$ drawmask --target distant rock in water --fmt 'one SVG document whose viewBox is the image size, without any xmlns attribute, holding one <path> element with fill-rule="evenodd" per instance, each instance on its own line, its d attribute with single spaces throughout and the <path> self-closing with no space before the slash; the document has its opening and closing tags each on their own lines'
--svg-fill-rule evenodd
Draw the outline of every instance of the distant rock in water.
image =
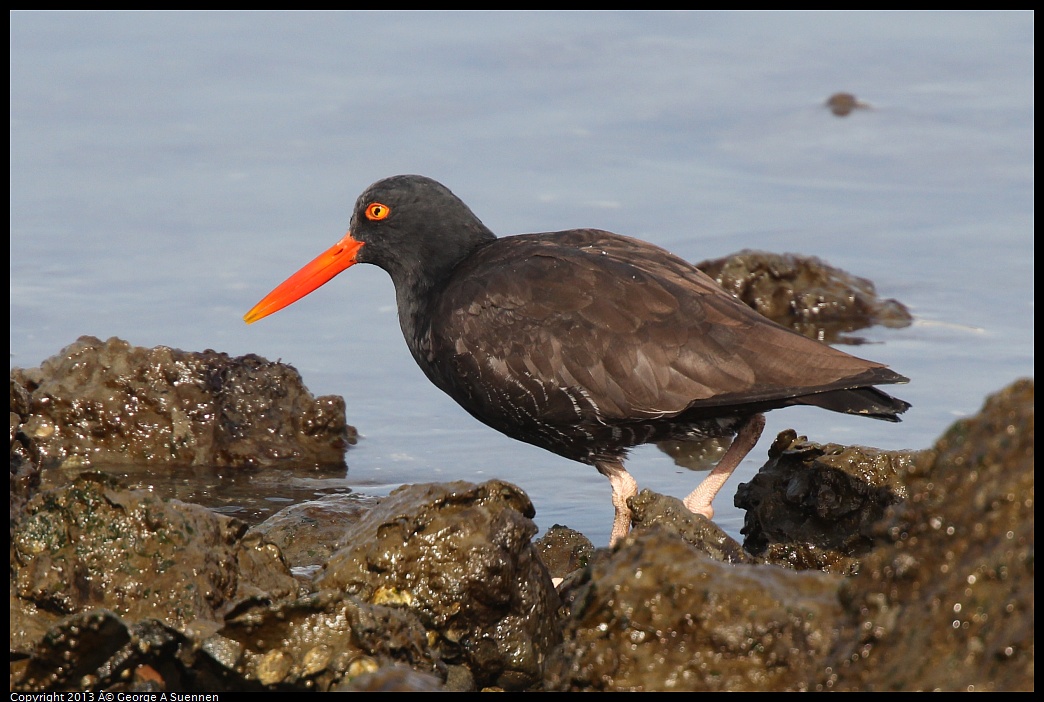
<svg viewBox="0 0 1044 702">
<path fill-rule="evenodd" d="M 877 325 L 900 329 L 912 323 L 913 316 L 903 304 L 895 300 L 878 298 L 874 284 L 870 280 L 852 275 L 815 257 L 792 254 L 778 254 L 753 250 L 744 250 L 730 256 L 701 262 L 695 265 L 742 301 L 763 315 L 806 336 L 830 343 L 862 343 L 861 339 L 844 335 L 849 332 Z"/>
<path fill-rule="evenodd" d="M 188 352 L 166 347 L 141 348 L 114 337 L 105 342 L 86 335 L 34 369 L 11 369 L 11 458 L 47 466 L 72 468 L 135 463 L 237 467 L 344 464 L 344 450 L 355 441 L 355 429 L 345 424 L 345 400 L 337 396 L 314 397 L 303 384 L 300 374 L 290 365 L 271 362 L 254 354 L 236 357 L 214 351 Z"/>
<path fill-rule="evenodd" d="M 842 117 L 846 117 L 854 111 L 861 109 L 873 109 L 870 104 L 858 99 L 855 95 L 845 92 L 839 92 L 830 96 L 824 104 L 835 116 Z"/>
</svg>

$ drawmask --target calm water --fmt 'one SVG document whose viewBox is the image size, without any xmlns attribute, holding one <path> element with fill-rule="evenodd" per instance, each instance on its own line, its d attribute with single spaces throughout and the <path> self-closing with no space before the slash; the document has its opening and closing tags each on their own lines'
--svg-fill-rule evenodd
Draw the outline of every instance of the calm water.
<svg viewBox="0 0 1044 702">
<path fill-rule="evenodd" d="M 296 365 L 315 394 L 342 394 L 363 439 L 348 454 L 347 484 L 378 496 L 405 482 L 502 477 L 522 486 L 535 502 L 538 525 L 567 524 L 606 544 L 612 512 L 608 482 L 593 469 L 504 438 L 476 422 L 428 383 L 409 357 L 395 318 L 392 286 L 383 271 L 362 265 L 286 311 L 248 328 L 240 318 L 265 292 L 343 235 L 354 199 L 369 182 L 397 173 L 421 173 L 439 179 L 461 196 L 493 231 L 506 234 L 590 225 L 644 238 L 695 261 L 752 248 L 813 255 L 877 283 L 879 294 L 905 302 L 918 319 L 909 329 L 870 329 L 858 354 L 887 363 L 914 380 L 896 393 L 915 405 L 899 426 L 802 408 L 771 413 L 765 436 L 717 499 L 718 522 L 737 537 L 743 515 L 731 506 L 735 487 L 756 472 L 775 433 L 790 426 L 813 439 L 890 448 L 926 448 L 955 419 L 978 411 L 986 395 L 1033 371 L 1034 18 L 1032 13 L 438 13 L 14 13 L 11 18 L 11 366 L 34 366 L 83 334 L 121 337 L 137 345 L 259 354 Z M 703 477 L 677 467 L 655 448 L 644 447 L 627 463 L 641 485 L 682 497 Z M 874 107 L 841 119 L 821 107 L 837 91 L 851 91 Z"/>
</svg>

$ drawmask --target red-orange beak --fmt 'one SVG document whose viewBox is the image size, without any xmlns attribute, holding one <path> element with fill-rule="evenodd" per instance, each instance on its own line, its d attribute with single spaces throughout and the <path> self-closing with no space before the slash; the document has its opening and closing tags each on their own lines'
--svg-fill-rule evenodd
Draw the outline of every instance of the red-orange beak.
<svg viewBox="0 0 1044 702">
<path fill-rule="evenodd" d="M 244 320 L 249 324 L 280 310 L 312 292 L 357 262 L 356 257 L 364 243 L 353 239 L 350 231 L 336 244 L 310 262 L 273 290 L 259 302 L 244 316 Z"/>
</svg>

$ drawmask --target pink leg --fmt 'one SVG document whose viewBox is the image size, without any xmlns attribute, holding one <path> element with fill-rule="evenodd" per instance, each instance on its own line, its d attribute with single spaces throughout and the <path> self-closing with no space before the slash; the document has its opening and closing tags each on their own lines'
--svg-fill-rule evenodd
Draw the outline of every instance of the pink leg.
<svg viewBox="0 0 1044 702">
<path fill-rule="evenodd" d="M 712 518 L 714 513 L 712 502 L 716 495 L 743 459 L 757 444 L 765 425 L 765 418 L 763 414 L 755 414 L 741 425 L 731 445 L 717 465 L 695 490 L 682 501 L 690 511 Z"/>
<path fill-rule="evenodd" d="M 627 499 L 637 494 L 638 490 L 636 481 L 624 468 L 622 462 L 618 461 L 600 461 L 595 463 L 598 470 L 609 479 L 612 490 L 612 500 L 615 510 L 614 520 L 610 540 L 610 546 L 614 546 L 628 533 L 631 522 L 631 512 L 627 504 Z"/>
</svg>

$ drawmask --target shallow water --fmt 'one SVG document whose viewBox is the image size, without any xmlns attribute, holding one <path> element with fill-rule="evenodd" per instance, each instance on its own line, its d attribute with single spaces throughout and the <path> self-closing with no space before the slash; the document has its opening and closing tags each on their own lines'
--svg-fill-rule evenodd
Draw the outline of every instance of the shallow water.
<svg viewBox="0 0 1044 702">
<path fill-rule="evenodd" d="M 392 287 L 384 272 L 362 265 L 285 311 L 248 327 L 240 318 L 267 291 L 342 235 L 356 195 L 373 180 L 397 173 L 423 173 L 445 182 L 501 235 L 590 225 L 644 238 L 696 262 L 750 248 L 813 255 L 876 283 L 879 294 L 906 303 L 917 319 L 908 329 L 868 329 L 855 353 L 886 363 L 913 380 L 895 392 L 915 405 L 899 426 L 805 408 L 770 413 L 765 436 L 716 500 L 717 522 L 738 537 L 743 515 L 731 505 L 735 487 L 756 472 L 775 433 L 790 426 L 814 440 L 893 448 L 927 448 L 956 418 L 977 412 L 986 395 L 1033 371 L 1034 20 L 1031 12 L 832 13 L 634 12 L 55 13 L 11 13 L 11 366 L 34 366 L 83 334 L 121 337 L 136 345 L 257 354 L 296 365 L 314 394 L 341 394 L 362 438 L 347 454 L 346 485 L 378 496 L 406 482 L 505 478 L 523 487 L 535 502 L 538 525 L 567 524 L 606 544 L 612 514 L 608 482 L 593 470 L 501 436 L 478 423 L 428 383 L 409 356 L 396 323 Z M 700 480 L 653 447 L 643 447 L 627 463 L 641 486 L 682 497 Z M 850 91 L 873 106 L 838 119 L 822 103 L 837 91 Z"/>
</svg>

